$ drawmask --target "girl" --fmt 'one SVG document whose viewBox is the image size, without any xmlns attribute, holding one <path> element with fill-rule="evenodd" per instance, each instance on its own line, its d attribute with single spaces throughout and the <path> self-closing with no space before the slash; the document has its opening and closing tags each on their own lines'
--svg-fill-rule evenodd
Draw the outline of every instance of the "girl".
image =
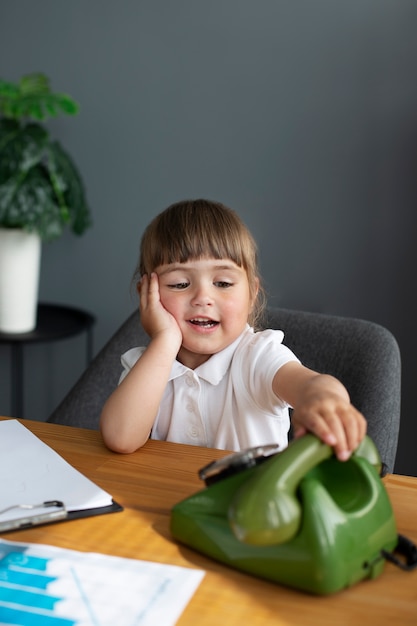
<svg viewBox="0 0 417 626">
<path fill-rule="evenodd" d="M 279 330 L 255 331 L 264 302 L 257 265 L 257 249 L 251 234 L 235 212 L 219 203 L 203 200 L 180 202 L 170 206 L 150 223 L 142 237 L 139 263 L 136 272 L 142 325 L 151 339 L 147 347 L 133 348 L 122 356 L 123 371 L 119 385 L 104 405 L 100 423 L 103 440 L 110 449 L 123 453 L 133 452 L 151 438 L 237 451 L 257 445 L 278 443 L 282 450 L 288 443 L 289 407 L 293 407 L 292 420 L 295 437 L 310 431 L 333 447 L 339 460 L 346 460 L 364 437 L 366 430 L 365 418 L 352 406 L 346 388 L 334 377 L 315 372 L 303 366 L 292 352 L 282 344 L 283 332 Z"/>
</svg>

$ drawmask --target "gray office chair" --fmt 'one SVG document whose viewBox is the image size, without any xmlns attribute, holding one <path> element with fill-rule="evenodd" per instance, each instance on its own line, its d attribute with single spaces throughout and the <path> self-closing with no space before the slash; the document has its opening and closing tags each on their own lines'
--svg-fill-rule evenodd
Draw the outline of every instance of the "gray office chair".
<svg viewBox="0 0 417 626">
<path fill-rule="evenodd" d="M 368 433 L 374 441 L 389 472 L 393 471 L 397 448 L 400 421 L 401 361 L 399 347 L 393 335 L 385 328 L 372 322 L 350 318 L 276 308 L 270 308 L 266 312 L 263 326 L 267 328 L 281 328 L 285 334 L 284 342 L 300 359 L 303 364 L 320 372 L 332 374 L 341 380 L 349 391 L 352 402 L 365 416 L 368 422 Z M 140 324 L 138 312 L 134 312 L 107 343 L 47 421 L 51 422 L 94 429 L 98 429 L 101 409 L 108 396 L 117 385 L 121 371 L 120 355 L 130 348 L 147 344 L 148 339 Z"/>
</svg>

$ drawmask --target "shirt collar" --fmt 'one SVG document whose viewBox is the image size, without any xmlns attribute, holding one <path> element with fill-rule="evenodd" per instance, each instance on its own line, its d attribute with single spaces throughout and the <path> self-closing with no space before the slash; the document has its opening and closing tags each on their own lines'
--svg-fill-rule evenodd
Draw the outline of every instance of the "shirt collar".
<svg viewBox="0 0 417 626">
<path fill-rule="evenodd" d="M 241 340 L 244 334 L 254 331 L 248 324 L 246 327 L 242 334 L 231 344 L 218 353 L 214 354 L 204 363 L 194 370 L 195 374 L 200 378 L 205 380 L 213 385 L 217 385 L 223 378 L 229 367 L 235 351 Z M 179 377 L 189 371 L 193 371 L 176 360 L 172 365 L 169 381 Z"/>
</svg>

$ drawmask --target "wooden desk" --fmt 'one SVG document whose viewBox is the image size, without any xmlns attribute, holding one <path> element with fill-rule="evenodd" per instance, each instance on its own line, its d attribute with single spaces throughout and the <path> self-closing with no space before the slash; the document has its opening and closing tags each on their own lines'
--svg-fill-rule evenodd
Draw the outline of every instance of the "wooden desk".
<svg viewBox="0 0 417 626">
<path fill-rule="evenodd" d="M 98 432 L 76 428 L 23 420 L 22 423 L 75 467 L 111 494 L 125 508 L 124 512 L 54 524 L 4 535 L 5 539 L 31 543 L 42 543 L 76 550 L 99 552 L 126 557 L 199 568 L 207 571 L 203 581 L 179 620 L 179 626 L 214 626 L 219 623 L 229 626 L 248 624 L 252 626 L 276 625 L 341 626 L 354 624 L 372 626 L 417 624 L 417 570 L 405 573 L 388 562 L 380 578 L 363 582 L 333 596 L 318 597 L 260 580 L 217 563 L 175 542 L 169 532 L 170 511 L 174 504 L 203 487 L 196 472 L 205 463 L 225 455 L 222 451 L 150 440 L 140 451 L 130 455 L 118 455 L 106 449 Z M 384 479 L 393 504 L 399 531 L 417 543 L 417 478 L 390 475 Z"/>
</svg>

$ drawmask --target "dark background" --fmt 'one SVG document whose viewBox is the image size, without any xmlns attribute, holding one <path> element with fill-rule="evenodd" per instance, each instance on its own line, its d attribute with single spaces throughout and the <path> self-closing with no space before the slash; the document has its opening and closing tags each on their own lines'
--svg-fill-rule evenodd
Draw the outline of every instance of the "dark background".
<svg viewBox="0 0 417 626">
<path fill-rule="evenodd" d="M 73 0 L 69 4 L 55 0 L 0 0 L 0 77 L 14 81 L 27 72 L 42 71 L 50 77 L 54 91 L 68 92 L 82 105 L 76 118 L 62 117 L 47 124 L 72 155 L 83 175 L 94 219 L 94 227 L 80 239 L 69 234 L 43 247 L 40 299 L 82 307 L 96 314 L 95 352 L 138 304 L 129 287 L 141 235 L 147 222 L 170 203 L 187 197 L 205 197 L 222 201 L 238 211 L 259 242 L 262 272 L 272 305 L 360 317 L 389 327 L 399 342 L 403 363 L 402 422 L 396 472 L 417 475 L 415 400 L 416 306 L 415 300 L 417 172 L 417 3 L 413 0 L 210 0 L 145 0 Z M 25 418 L 45 420 L 86 366 L 83 336 L 26 350 Z M 10 370 L 8 349 L 0 345 L 0 414 L 10 415 L 9 388 Z"/>
</svg>

